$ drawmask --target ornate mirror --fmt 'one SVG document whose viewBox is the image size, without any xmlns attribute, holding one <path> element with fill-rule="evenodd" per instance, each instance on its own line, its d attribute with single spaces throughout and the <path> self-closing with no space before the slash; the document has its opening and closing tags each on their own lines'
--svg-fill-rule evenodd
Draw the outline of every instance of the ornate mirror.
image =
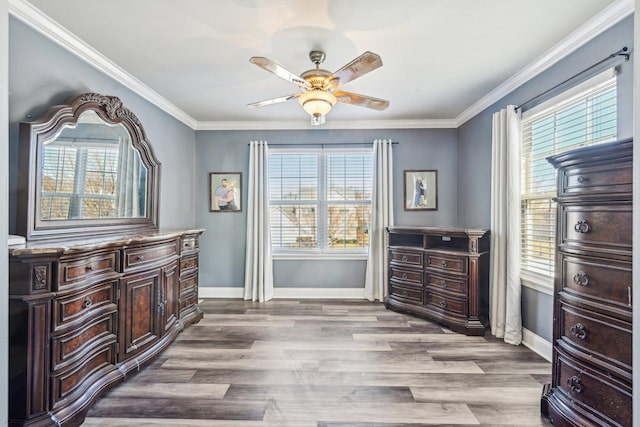
<svg viewBox="0 0 640 427">
<path fill-rule="evenodd" d="M 54 107 L 40 120 L 21 124 L 19 194 L 18 232 L 30 240 L 96 235 L 157 228 L 159 180 L 159 165 L 140 122 L 134 114 L 123 106 L 119 98 L 88 93 L 75 98 L 67 105 Z"/>
</svg>

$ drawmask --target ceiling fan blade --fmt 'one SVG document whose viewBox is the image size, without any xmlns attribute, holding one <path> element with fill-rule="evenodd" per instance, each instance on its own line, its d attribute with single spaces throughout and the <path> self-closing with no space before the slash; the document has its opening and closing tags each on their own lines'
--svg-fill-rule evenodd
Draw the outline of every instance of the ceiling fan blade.
<svg viewBox="0 0 640 427">
<path fill-rule="evenodd" d="M 372 71 L 382 66 L 383 65 L 380 56 L 374 53 L 367 51 L 334 73 L 327 79 L 334 81 L 335 87 L 339 87 L 362 76 L 363 75 Z"/>
<path fill-rule="evenodd" d="M 339 103 L 340 102 L 355 105 L 372 109 L 378 110 L 382 110 L 386 109 L 389 105 L 389 101 L 368 96 L 342 91 L 338 91 L 333 93 Z"/>
<path fill-rule="evenodd" d="M 250 57 L 250 62 L 274 74 L 279 77 L 291 82 L 297 85 L 302 88 L 310 89 L 311 87 L 310 83 L 305 80 L 301 77 L 293 73 L 274 61 L 264 57 Z"/>
<path fill-rule="evenodd" d="M 296 98 L 301 95 L 298 93 L 281 97 L 253 103 L 246 105 L 250 108 L 256 108 L 275 104 L 285 102 L 291 99 Z"/>
</svg>

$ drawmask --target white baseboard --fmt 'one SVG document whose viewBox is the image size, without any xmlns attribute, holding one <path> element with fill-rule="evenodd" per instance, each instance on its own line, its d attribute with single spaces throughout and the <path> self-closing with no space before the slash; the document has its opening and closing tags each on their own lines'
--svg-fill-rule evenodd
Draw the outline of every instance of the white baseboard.
<svg viewBox="0 0 640 427">
<path fill-rule="evenodd" d="M 522 331 L 523 337 L 522 344 L 536 353 L 550 362 L 552 359 L 552 344 L 548 341 L 542 338 L 531 331 L 525 328 L 524 327 Z"/>
<path fill-rule="evenodd" d="M 277 286 L 274 290 L 274 299 L 298 298 L 301 299 L 364 299 L 364 288 L 278 288 Z M 199 298 L 243 298 L 243 287 L 199 287 Z"/>
<path fill-rule="evenodd" d="M 200 286 L 198 289 L 198 294 L 199 298 L 243 298 L 244 295 L 243 291 L 243 287 L 204 287 Z"/>
</svg>

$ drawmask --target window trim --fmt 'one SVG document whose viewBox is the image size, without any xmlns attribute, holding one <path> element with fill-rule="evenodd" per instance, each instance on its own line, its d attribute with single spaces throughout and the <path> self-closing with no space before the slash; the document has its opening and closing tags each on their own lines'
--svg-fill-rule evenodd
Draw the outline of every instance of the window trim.
<svg viewBox="0 0 640 427">
<path fill-rule="evenodd" d="M 601 72 L 549 99 L 535 106 L 528 110 L 522 112 L 521 117 L 522 125 L 525 121 L 531 122 L 547 114 L 552 110 L 557 110 L 562 109 L 563 104 L 569 105 L 578 98 L 584 97 L 585 92 L 593 90 L 613 78 L 616 78 L 616 92 L 618 87 L 617 82 L 617 67 L 611 67 Z M 520 276 L 521 286 L 529 288 L 548 295 L 553 295 L 555 291 L 555 273 L 545 274 L 530 270 L 521 267 Z M 554 246 L 553 264 L 555 272 L 557 259 L 556 252 L 558 248 Z M 528 164 L 522 167 L 531 167 Z"/>
<path fill-rule="evenodd" d="M 350 203 L 346 201 L 342 203 L 326 199 L 327 175 L 325 154 L 338 153 L 373 153 L 373 145 L 366 147 L 351 147 L 347 146 L 337 147 L 333 146 L 311 147 L 278 147 L 269 149 L 269 154 L 302 154 L 317 153 L 320 157 L 318 164 L 318 201 L 307 201 L 310 203 L 317 204 L 318 212 L 317 211 L 319 225 L 322 221 L 327 222 L 327 206 L 331 204 L 342 204 L 363 205 L 371 207 L 372 202 L 371 198 L 365 203 Z M 361 249 L 311 248 L 289 248 L 275 247 L 271 245 L 273 260 L 366 260 L 369 252 L 368 247 Z M 327 236 L 321 236 L 322 232 L 326 233 L 326 226 L 322 231 L 318 226 L 317 237 L 318 242 Z"/>
</svg>

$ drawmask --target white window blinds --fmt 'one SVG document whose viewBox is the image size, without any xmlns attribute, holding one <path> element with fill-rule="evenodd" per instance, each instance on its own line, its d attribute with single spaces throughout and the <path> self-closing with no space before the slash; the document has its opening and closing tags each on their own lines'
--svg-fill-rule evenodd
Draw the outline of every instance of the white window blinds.
<svg viewBox="0 0 640 427">
<path fill-rule="evenodd" d="M 324 252 L 342 250 L 363 251 L 368 245 L 368 229 L 370 214 L 373 158 L 371 150 L 337 150 L 271 151 L 269 158 L 269 190 L 272 245 L 275 252 L 303 251 L 312 252 Z"/>
<path fill-rule="evenodd" d="M 556 180 L 554 168 L 546 161 L 546 157 L 576 148 L 614 140 L 617 134 L 617 112 L 616 79 L 612 70 L 608 70 L 533 109 L 523 113 L 522 128 L 521 207 L 521 259 L 522 270 L 524 277 L 528 274 L 552 278 L 555 265 L 556 206 L 552 199 L 556 193 Z"/>
<path fill-rule="evenodd" d="M 117 145 L 93 147 L 90 143 L 77 142 L 72 144 L 64 144 L 60 143 L 55 147 L 48 147 L 43 158 L 43 178 L 41 200 L 41 220 L 62 220 L 72 218 L 113 218 L 117 216 L 116 210 L 117 200 L 117 173 L 119 162 L 119 150 Z"/>
</svg>

